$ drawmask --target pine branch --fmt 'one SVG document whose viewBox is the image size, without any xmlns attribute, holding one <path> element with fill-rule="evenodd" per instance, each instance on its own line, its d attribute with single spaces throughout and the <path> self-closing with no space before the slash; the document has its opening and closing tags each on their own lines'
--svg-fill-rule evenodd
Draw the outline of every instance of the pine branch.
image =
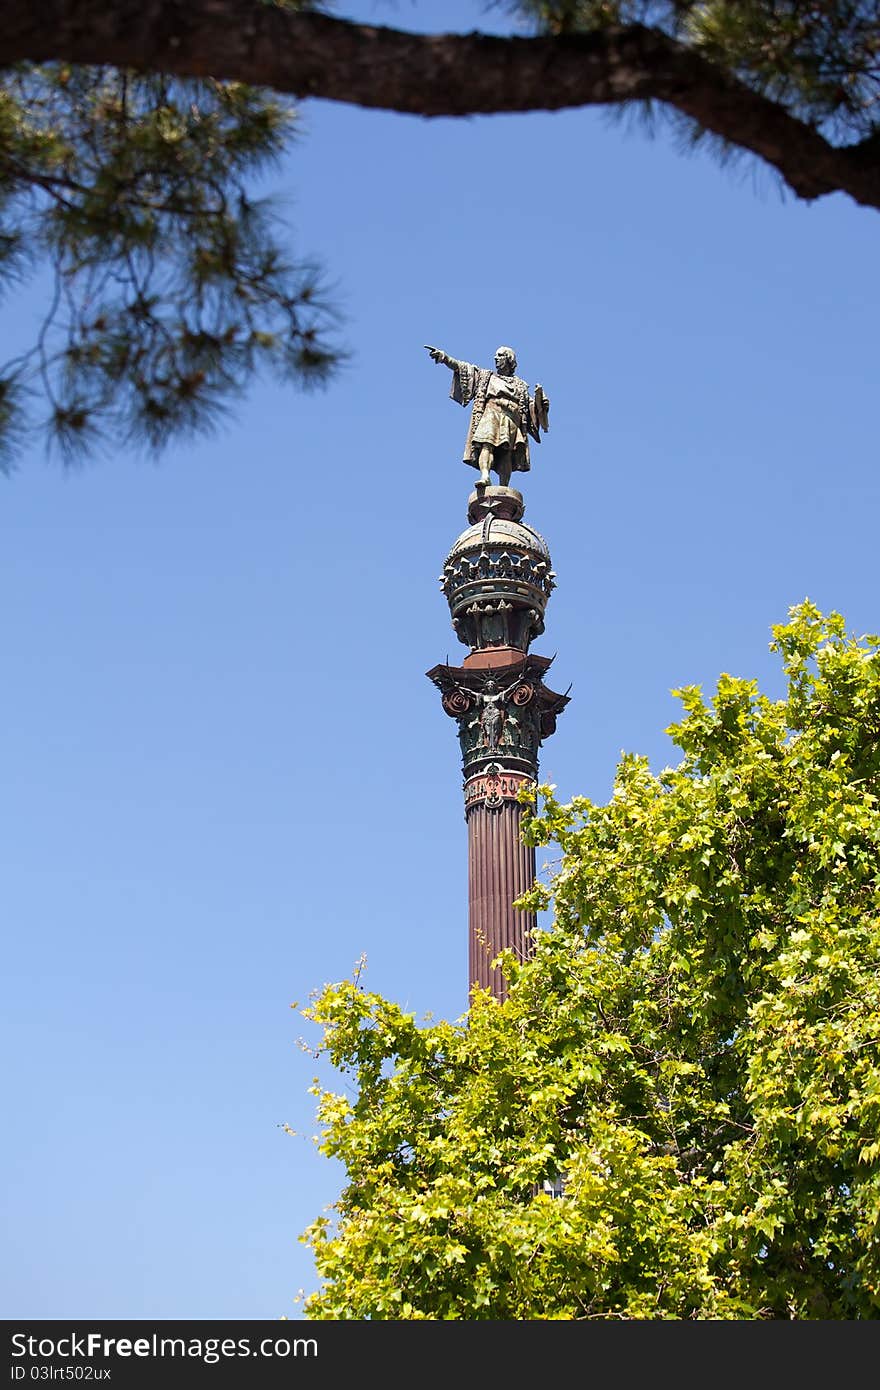
<svg viewBox="0 0 880 1390">
<path fill-rule="evenodd" d="M 637 24 L 592 33 L 533 38 L 501 38 L 483 35 L 421 35 L 349 22 L 253 0 L 117 0 L 111 7 L 99 0 L 5 0 L 0 38 L 0 67 L 24 61 L 109 65 L 186 77 L 212 77 L 269 87 L 281 92 L 427 116 L 562 109 L 651 99 L 666 103 L 725 141 L 757 155 L 775 168 L 798 197 L 810 200 L 841 190 L 863 205 L 880 209 L 880 137 L 874 135 L 853 146 L 835 147 L 813 127 L 670 35 Z"/>
</svg>

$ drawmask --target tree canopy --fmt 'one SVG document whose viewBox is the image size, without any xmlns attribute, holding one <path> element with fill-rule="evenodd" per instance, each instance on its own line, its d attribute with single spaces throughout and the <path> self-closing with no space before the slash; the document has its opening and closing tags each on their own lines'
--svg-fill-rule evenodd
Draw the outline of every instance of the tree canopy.
<svg viewBox="0 0 880 1390">
<path fill-rule="evenodd" d="M 324 380 L 342 355 L 316 271 L 287 254 L 269 208 L 252 195 L 253 175 L 279 155 L 295 132 L 295 99 L 315 97 L 430 116 L 630 104 L 664 110 L 693 140 L 710 139 L 722 152 L 749 152 L 769 163 L 798 197 L 813 199 L 841 190 L 863 205 L 880 208 L 880 20 L 876 4 L 839 0 L 508 0 L 503 6 L 524 31 L 512 36 L 417 34 L 332 17 L 308 0 L 70 0 L 5 0 L 0 41 L 0 288 L 47 261 L 55 284 L 39 337 L 0 369 L 0 463 L 9 461 L 32 409 L 66 456 L 106 441 L 142 442 L 155 451 L 182 431 L 203 429 L 264 368 L 304 385 Z"/>
<path fill-rule="evenodd" d="M 683 759 L 655 776 L 641 757 L 624 756 L 606 806 L 580 797 L 563 806 L 545 786 L 527 822 L 527 837 L 562 856 L 548 884 L 537 885 L 527 906 L 552 905 L 554 917 L 527 964 L 499 956 L 512 988 L 503 1005 L 477 990 L 464 1020 L 423 1024 L 355 979 L 323 989 L 306 1012 L 323 1030 L 319 1048 L 346 1077 L 345 1094 L 318 1087 L 322 1151 L 343 1162 L 348 1180 L 332 1214 L 316 1220 L 304 1237 L 314 1250 L 322 1287 L 305 1302 L 314 1319 L 874 1319 L 880 1311 L 880 637 L 848 635 L 842 618 L 803 602 L 772 632 L 788 683 L 784 699 L 769 699 L 749 680 L 722 675 L 710 701 L 695 686 L 680 690 L 683 718 L 669 730 Z"/>
</svg>

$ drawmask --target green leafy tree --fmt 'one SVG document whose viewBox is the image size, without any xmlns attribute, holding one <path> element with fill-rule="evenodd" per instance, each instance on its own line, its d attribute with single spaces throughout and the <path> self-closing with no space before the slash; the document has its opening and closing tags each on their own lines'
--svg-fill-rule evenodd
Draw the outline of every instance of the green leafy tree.
<svg viewBox="0 0 880 1390">
<path fill-rule="evenodd" d="M 182 432 L 204 429 L 264 369 L 302 386 L 324 381 L 342 355 L 314 268 L 283 250 L 289 239 L 252 191 L 254 174 L 280 154 L 295 131 L 294 98 L 310 96 L 431 116 L 632 103 L 670 113 L 692 139 L 711 138 L 724 153 L 747 151 L 768 162 L 798 196 L 811 199 L 842 190 L 864 205 L 880 208 L 880 17 L 875 3 L 756 0 L 506 0 L 521 32 L 516 36 L 417 34 L 337 19 L 304 0 L 4 0 L 0 55 L 0 288 L 48 262 L 53 286 L 37 343 L 27 344 L 0 370 L 0 467 L 8 465 L 26 426 L 36 421 L 68 457 L 104 444 L 141 442 L 154 451 Z"/>
<path fill-rule="evenodd" d="M 527 964 L 499 957 L 512 988 L 504 1005 L 477 991 L 464 1021 L 425 1024 L 352 981 L 325 988 L 306 1012 L 323 1030 L 321 1049 L 351 1082 L 350 1094 L 320 1093 L 321 1149 L 344 1163 L 348 1180 L 331 1216 L 322 1216 L 306 1232 L 323 1284 L 305 1305 L 315 1319 L 563 1318 L 861 1319 L 880 1317 L 880 639 L 848 636 L 842 619 L 804 603 L 773 634 L 789 682 L 785 699 L 769 700 L 748 680 L 722 676 L 710 702 L 694 687 L 682 690 L 683 718 L 669 730 L 684 757 L 656 776 L 641 757 L 624 756 L 607 806 L 580 798 L 561 806 L 546 787 L 525 832 L 533 844 L 557 846 L 562 858 L 548 885 L 535 887 L 529 906 L 552 905 L 555 917 Z"/>
</svg>

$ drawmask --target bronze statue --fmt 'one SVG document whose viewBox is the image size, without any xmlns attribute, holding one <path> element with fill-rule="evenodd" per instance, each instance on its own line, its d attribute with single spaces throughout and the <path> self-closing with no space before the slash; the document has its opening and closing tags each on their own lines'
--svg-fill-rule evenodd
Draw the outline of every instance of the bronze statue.
<svg viewBox="0 0 880 1390">
<path fill-rule="evenodd" d="M 482 713 L 471 723 L 480 727 L 483 743 L 491 752 L 498 749 L 505 723 L 511 719 L 515 726 L 518 722 L 505 707 L 507 701 L 520 684 L 520 676 L 503 691 L 495 680 L 491 676 L 484 681 L 483 691 L 473 692 L 482 705 Z"/>
<path fill-rule="evenodd" d="M 540 443 L 541 433 L 549 431 L 549 401 L 538 384 L 532 397 L 526 382 L 515 375 L 517 360 L 513 349 L 503 346 L 496 349 L 494 369 L 482 368 L 453 358 L 440 349 L 425 345 L 432 359 L 449 367 L 454 375 L 449 396 L 463 406 L 474 402 L 464 453 L 464 462 L 480 470 L 479 484 L 489 484 L 491 470 L 497 472 L 500 486 L 509 487 L 512 471 L 529 471 L 530 463 L 528 436 Z"/>
</svg>

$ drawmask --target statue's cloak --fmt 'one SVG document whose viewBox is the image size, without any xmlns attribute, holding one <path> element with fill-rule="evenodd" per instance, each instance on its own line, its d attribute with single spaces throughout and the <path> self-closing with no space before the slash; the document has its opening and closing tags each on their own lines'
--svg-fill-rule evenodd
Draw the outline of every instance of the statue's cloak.
<svg viewBox="0 0 880 1390">
<path fill-rule="evenodd" d="M 539 441 L 540 434 L 527 383 L 518 377 L 502 377 L 500 373 L 465 362 L 455 362 L 453 369 L 450 397 L 462 406 L 474 403 L 462 461 L 477 468 L 482 442 L 474 437 L 487 409 L 487 403 L 494 403 L 490 393 L 490 381 L 494 375 L 504 382 L 507 394 L 506 402 L 497 405 L 509 418 L 513 418 L 516 428 L 516 437 L 506 440 L 511 446 L 512 471 L 528 471 L 530 467 L 528 435 Z"/>
</svg>

